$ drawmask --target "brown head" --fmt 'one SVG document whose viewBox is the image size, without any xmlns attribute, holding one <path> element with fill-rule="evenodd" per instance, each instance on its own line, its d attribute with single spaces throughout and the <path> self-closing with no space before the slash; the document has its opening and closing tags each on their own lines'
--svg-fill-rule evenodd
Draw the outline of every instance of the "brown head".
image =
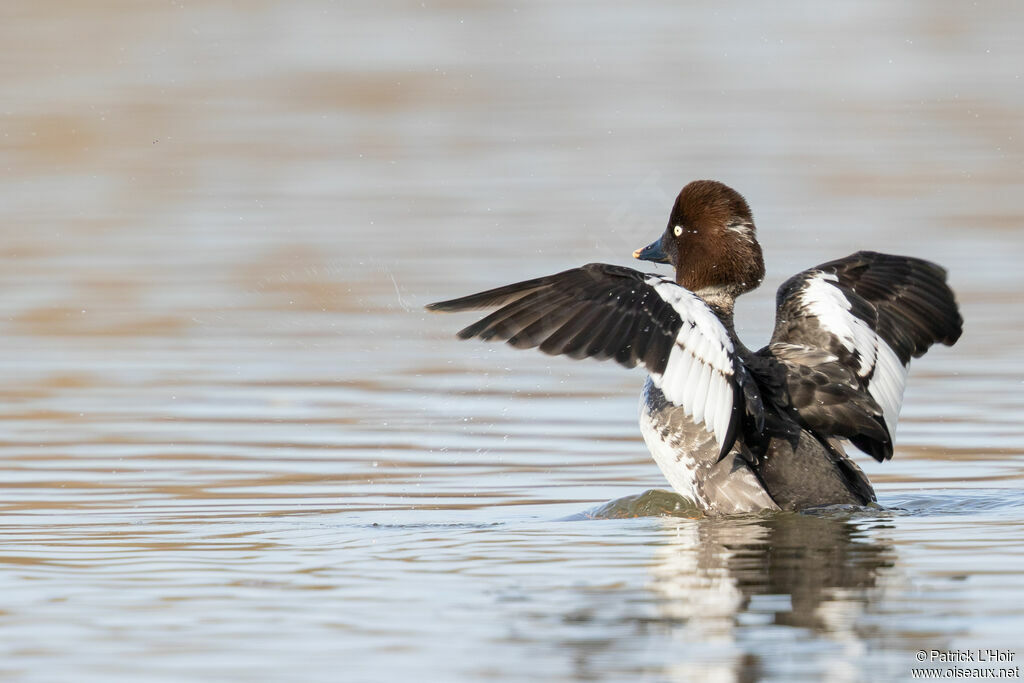
<svg viewBox="0 0 1024 683">
<path fill-rule="evenodd" d="M 676 270 L 676 282 L 693 293 L 733 298 L 756 288 L 764 277 L 764 266 L 761 248 L 756 239 L 755 227 L 749 207 L 743 197 L 733 189 L 717 181 L 699 180 L 687 184 L 679 194 L 672 210 L 665 233 L 649 246 L 634 252 L 634 258 L 672 264 Z"/>
</svg>

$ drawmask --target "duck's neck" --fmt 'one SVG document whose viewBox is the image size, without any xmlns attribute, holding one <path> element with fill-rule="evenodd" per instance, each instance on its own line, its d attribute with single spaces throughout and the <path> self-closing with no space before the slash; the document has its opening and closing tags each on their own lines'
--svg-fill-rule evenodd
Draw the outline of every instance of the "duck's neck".
<svg viewBox="0 0 1024 683">
<path fill-rule="evenodd" d="M 735 330 L 734 315 L 735 295 L 720 288 L 704 288 L 693 293 L 706 303 L 723 325 L 737 349 L 745 349 Z"/>
<path fill-rule="evenodd" d="M 706 287 L 694 291 L 694 294 L 704 301 L 725 324 L 727 318 L 731 323 L 733 314 L 735 299 L 735 295 L 731 292 L 723 288 L 715 287 Z"/>
</svg>

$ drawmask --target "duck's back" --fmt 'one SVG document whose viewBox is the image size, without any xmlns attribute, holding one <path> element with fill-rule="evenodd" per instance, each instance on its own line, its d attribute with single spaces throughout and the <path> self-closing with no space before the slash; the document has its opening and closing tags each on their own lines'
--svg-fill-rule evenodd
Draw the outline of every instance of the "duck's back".
<svg viewBox="0 0 1024 683">
<path fill-rule="evenodd" d="M 804 428 L 795 447 L 786 439 L 772 438 L 767 450 L 755 467 L 758 476 L 769 495 L 782 510 L 798 510 L 815 506 L 837 504 L 864 505 L 876 500 L 875 494 L 867 478 L 853 460 L 846 455 L 838 441 L 824 442 Z"/>
</svg>

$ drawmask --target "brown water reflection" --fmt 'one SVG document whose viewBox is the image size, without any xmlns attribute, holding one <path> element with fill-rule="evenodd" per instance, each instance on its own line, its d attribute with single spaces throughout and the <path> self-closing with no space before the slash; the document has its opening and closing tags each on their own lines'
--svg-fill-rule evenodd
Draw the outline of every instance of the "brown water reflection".
<svg viewBox="0 0 1024 683">
<path fill-rule="evenodd" d="M 141 4 L 99 1 L 0 5 L 0 67 L 6 94 L 0 113 L 0 346 L 0 589 L 0 677 L 27 681 L 332 680 L 526 680 L 887 679 L 906 676 L 918 647 L 1020 647 L 1024 381 L 1019 336 L 1024 325 L 1021 172 L 1020 5 L 848 2 L 822 9 L 705 3 L 372 2 Z M 665 484 L 641 444 L 634 419 L 641 378 L 614 368 L 453 341 L 457 321 L 424 315 L 422 303 L 591 261 L 623 262 L 662 228 L 672 194 L 695 177 L 718 177 L 744 191 L 754 208 L 767 254 L 768 281 L 739 306 L 740 333 L 752 346 L 768 337 L 774 287 L 797 269 L 865 247 L 916 254 L 945 263 L 964 307 L 965 337 L 914 365 L 893 462 L 864 464 L 889 511 L 719 521 L 681 518 L 583 519 L 594 507 Z"/>
</svg>

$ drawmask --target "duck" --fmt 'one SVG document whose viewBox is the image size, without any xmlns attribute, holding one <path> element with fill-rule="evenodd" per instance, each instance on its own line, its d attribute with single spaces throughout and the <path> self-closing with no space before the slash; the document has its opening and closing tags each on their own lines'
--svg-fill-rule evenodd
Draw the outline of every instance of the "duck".
<svg viewBox="0 0 1024 683">
<path fill-rule="evenodd" d="M 745 346 L 736 333 L 733 316 L 736 298 L 759 287 L 766 272 L 751 210 L 741 193 L 716 180 L 696 180 L 681 188 L 659 239 L 633 253 L 638 260 L 673 266 L 674 278 L 611 264 L 595 263 L 425 306 L 435 312 L 495 310 L 457 333 L 458 338 L 506 342 L 513 347 L 581 359 L 611 360 L 628 368 L 642 367 L 648 373 L 640 397 L 639 429 L 650 453 L 672 488 L 706 514 L 743 514 L 770 511 L 799 511 L 822 506 L 867 506 L 878 502 L 872 484 L 847 450 L 851 446 L 881 463 L 890 460 L 910 362 L 938 342 L 951 347 L 961 337 L 963 321 L 945 269 L 924 259 L 865 250 L 806 269 L 784 281 L 776 293 L 776 321 L 768 344 L 755 352 Z"/>
</svg>

